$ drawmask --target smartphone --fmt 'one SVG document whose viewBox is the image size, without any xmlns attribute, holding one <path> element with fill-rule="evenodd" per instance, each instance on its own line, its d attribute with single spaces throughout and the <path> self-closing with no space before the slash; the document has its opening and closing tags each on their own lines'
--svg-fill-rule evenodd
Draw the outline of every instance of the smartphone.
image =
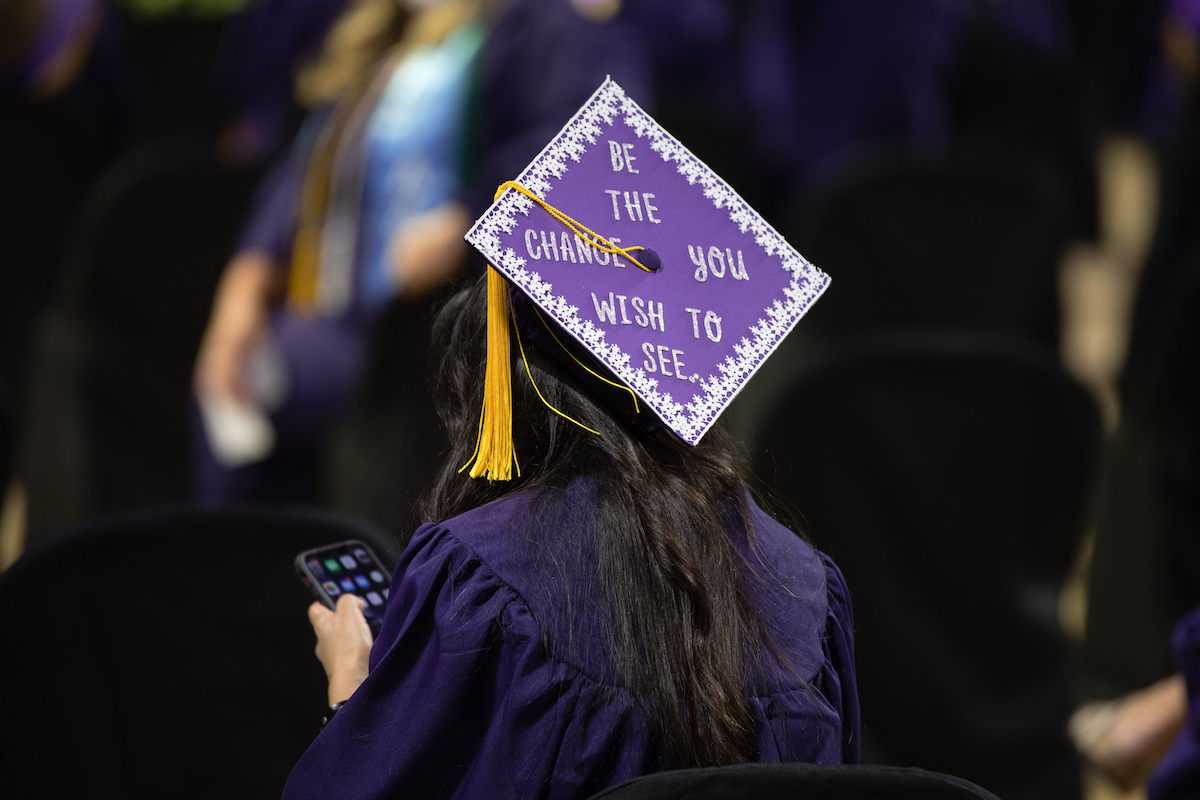
<svg viewBox="0 0 1200 800">
<path fill-rule="evenodd" d="M 374 637 L 379 635 L 390 587 L 390 577 L 386 568 L 366 544 L 354 539 L 336 544 L 304 551 L 295 556 L 294 568 L 316 600 L 332 610 L 341 594 L 354 594 L 366 601 L 362 611 Z"/>
</svg>

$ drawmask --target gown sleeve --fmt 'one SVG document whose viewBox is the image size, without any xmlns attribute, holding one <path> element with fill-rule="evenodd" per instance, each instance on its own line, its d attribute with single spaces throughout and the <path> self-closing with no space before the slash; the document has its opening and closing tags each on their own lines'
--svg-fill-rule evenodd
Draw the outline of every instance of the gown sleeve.
<svg viewBox="0 0 1200 800">
<path fill-rule="evenodd" d="M 398 564 L 381 632 L 371 651 L 370 675 L 308 749 L 291 773 L 283 795 L 286 800 L 308 798 L 452 797 L 470 769 L 503 694 L 496 684 L 503 684 L 515 647 L 528 653 L 540 645 L 537 635 L 526 636 L 520 619 L 507 612 L 518 596 L 469 549 L 438 525 L 428 524 L 419 529 Z"/>
<path fill-rule="evenodd" d="M 250 213 L 237 242 L 236 252 L 257 251 L 269 255 L 282 269 L 290 257 L 292 242 L 296 233 L 298 200 L 302 175 L 299 174 L 300 166 L 293 157 L 278 163 L 261 179 L 252 201 Z"/>
<path fill-rule="evenodd" d="M 850 596 L 843 575 L 831 559 L 822 554 L 827 576 L 828 608 L 825 641 L 826 656 L 838 684 L 836 692 L 827 693 L 827 698 L 838 707 L 842 722 L 842 739 L 843 763 L 856 764 L 860 762 L 861 740 L 861 722 L 855 670 L 853 628 L 853 612 Z"/>
</svg>

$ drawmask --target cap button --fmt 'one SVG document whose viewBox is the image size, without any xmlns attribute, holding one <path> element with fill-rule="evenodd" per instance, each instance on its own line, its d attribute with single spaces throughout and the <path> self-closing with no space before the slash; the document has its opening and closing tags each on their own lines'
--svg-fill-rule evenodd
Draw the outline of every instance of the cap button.
<svg viewBox="0 0 1200 800">
<path fill-rule="evenodd" d="M 653 272 L 661 271 L 662 263 L 661 257 L 652 249 L 646 248 L 637 253 L 637 260 L 645 267 Z"/>
</svg>

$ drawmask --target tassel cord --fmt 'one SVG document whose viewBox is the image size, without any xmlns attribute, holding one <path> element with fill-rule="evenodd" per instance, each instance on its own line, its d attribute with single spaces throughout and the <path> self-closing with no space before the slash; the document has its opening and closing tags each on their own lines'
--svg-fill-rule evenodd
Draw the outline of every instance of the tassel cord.
<svg viewBox="0 0 1200 800">
<path fill-rule="evenodd" d="M 621 255 L 643 270 L 652 273 L 656 271 L 644 265 L 633 256 L 631 252 L 645 250 L 643 246 L 631 246 L 627 248 L 620 248 L 607 239 L 583 225 L 537 196 L 524 186 L 514 181 L 507 181 L 499 186 L 494 196 L 494 200 L 498 200 L 505 191 L 511 188 L 536 203 L 595 249 L 617 256 Z"/>
<path fill-rule="evenodd" d="M 517 340 L 523 363 L 531 384 L 540 399 L 546 407 L 563 418 L 573 423 L 579 427 L 596 435 L 601 436 L 599 432 L 579 422 L 553 406 L 543 396 L 532 377 L 528 362 L 524 354 L 522 341 L 519 332 L 516 327 L 515 316 L 513 322 Z"/>
<path fill-rule="evenodd" d="M 490 481 L 511 481 L 514 465 L 520 478 L 520 468 L 515 453 L 512 430 L 512 385 L 509 325 L 511 321 L 527 376 L 540 401 L 554 413 L 597 436 L 601 434 L 557 409 L 546 400 L 533 378 L 508 297 L 508 286 L 499 271 L 489 264 L 487 270 L 487 289 L 486 358 L 483 400 L 475 449 L 466 463 L 459 469 L 460 473 L 470 467 L 470 478 L 485 477 Z M 614 243 L 555 208 L 515 181 L 507 181 L 498 187 L 494 199 L 498 199 L 510 188 L 539 205 L 592 247 L 615 257 L 622 256 L 647 273 L 656 271 L 641 263 L 632 253 L 645 250 L 643 246 L 617 247 Z M 634 401 L 635 413 L 640 413 L 637 397 L 631 389 L 601 376 L 581 362 L 564 346 L 539 312 L 534 310 L 556 342 L 580 366 L 593 376 L 615 387 L 629 392 Z"/>
<path fill-rule="evenodd" d="M 547 331 L 564 352 L 578 365 L 596 378 L 614 387 L 628 392 L 633 400 L 635 409 L 635 413 L 640 413 L 640 410 L 636 394 L 628 387 L 622 384 L 609 380 L 595 372 L 577 358 L 561 342 L 540 313 L 540 312 L 535 306 L 534 310 L 540 320 Z"/>
</svg>

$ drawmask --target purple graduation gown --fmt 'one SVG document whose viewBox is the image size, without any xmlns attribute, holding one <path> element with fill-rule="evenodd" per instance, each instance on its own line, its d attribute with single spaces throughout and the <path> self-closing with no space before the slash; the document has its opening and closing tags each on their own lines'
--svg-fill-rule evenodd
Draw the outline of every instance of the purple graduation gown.
<svg viewBox="0 0 1200 800">
<path fill-rule="evenodd" d="M 1200 796 L 1200 605 L 1190 611 L 1177 623 L 1172 635 L 1172 654 L 1177 668 L 1184 676 L 1187 689 L 1188 705 L 1185 722 L 1173 743 L 1156 767 L 1147 784 L 1148 800 L 1186 800 Z"/>
<path fill-rule="evenodd" d="M 617 675 L 604 638 L 589 520 L 594 506 L 590 484 L 578 480 L 569 487 L 564 502 L 547 513 L 526 494 L 491 503 L 440 524 L 427 523 L 417 531 L 397 566 L 383 626 L 371 652 L 369 677 L 305 753 L 290 776 L 283 798 L 521 798 L 587 798 L 604 787 L 662 768 L 651 749 L 645 716 Z M 760 761 L 856 762 L 859 754 L 859 713 L 854 671 L 851 604 L 843 578 L 833 562 L 751 504 L 756 552 L 751 553 L 743 534 L 732 535 L 754 570 L 745 580 L 751 599 L 792 668 L 761 652 L 764 676 L 746 687 L 758 732 Z"/>
</svg>

